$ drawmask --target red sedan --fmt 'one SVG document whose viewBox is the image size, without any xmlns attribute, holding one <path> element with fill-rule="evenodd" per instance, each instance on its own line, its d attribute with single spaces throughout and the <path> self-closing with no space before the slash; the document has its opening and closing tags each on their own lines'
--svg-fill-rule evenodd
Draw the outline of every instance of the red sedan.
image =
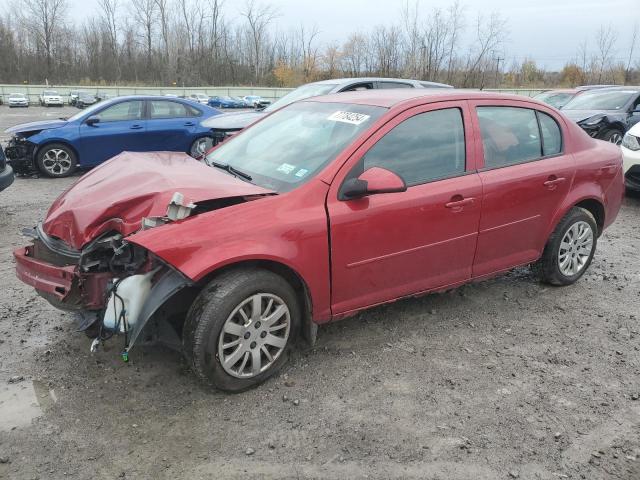
<svg viewBox="0 0 640 480">
<path fill-rule="evenodd" d="M 200 379 L 224 390 L 241 391 L 265 380 L 281 368 L 298 333 L 313 343 L 317 326 L 402 297 L 451 288 L 503 272 L 516 266 L 531 264 L 542 280 L 554 285 L 569 285 L 581 278 L 592 260 L 599 235 L 616 219 L 624 193 L 620 148 L 591 138 L 557 111 L 540 102 L 519 97 L 463 91 L 375 90 L 320 97 L 298 102 L 277 111 L 210 151 L 202 163 L 179 153 L 123 153 L 84 176 L 54 203 L 43 222 L 32 230 L 33 244 L 15 251 L 18 276 L 56 306 L 81 313 L 81 325 L 94 339 L 94 347 L 116 333 L 124 334 L 125 355 L 137 339 L 166 338 L 182 348 Z"/>
</svg>

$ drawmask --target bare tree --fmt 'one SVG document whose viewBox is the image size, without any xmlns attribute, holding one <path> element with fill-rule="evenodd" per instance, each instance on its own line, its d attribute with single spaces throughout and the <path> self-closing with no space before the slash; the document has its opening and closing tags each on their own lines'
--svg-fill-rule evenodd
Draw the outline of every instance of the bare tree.
<svg viewBox="0 0 640 480">
<path fill-rule="evenodd" d="M 252 50 L 252 59 L 254 74 L 254 81 L 258 83 L 262 75 L 263 61 L 263 56 L 266 49 L 266 45 L 268 34 L 268 27 L 277 16 L 277 12 L 269 5 L 258 5 L 255 0 L 247 0 L 244 11 L 241 15 L 246 19 L 248 28 L 247 32 L 250 39 Z"/>
<path fill-rule="evenodd" d="M 610 24 L 608 27 L 601 26 L 598 31 L 596 38 L 596 44 L 597 52 L 595 60 L 598 66 L 598 72 L 597 83 L 602 83 L 605 70 L 609 65 L 611 61 L 611 56 L 614 50 L 617 38 L 617 34 Z"/>
<path fill-rule="evenodd" d="M 156 23 L 155 17 L 157 12 L 157 5 L 155 0 L 132 0 L 131 7 L 132 15 L 136 24 L 142 29 L 146 55 L 146 65 L 147 69 L 150 69 L 152 65 L 153 45 L 153 36 Z"/>
<path fill-rule="evenodd" d="M 38 47 L 44 50 L 46 63 L 46 74 L 47 78 L 51 77 L 53 73 L 53 61 L 52 61 L 54 45 L 56 37 L 62 26 L 67 9 L 67 0 L 23 0 L 16 4 L 14 11 L 21 15 L 21 18 L 26 29 L 32 33 L 37 43 Z"/>
<path fill-rule="evenodd" d="M 476 23 L 476 47 L 470 54 L 468 59 L 466 72 L 462 86 L 469 87 L 472 82 L 483 88 L 484 84 L 485 65 L 488 54 L 499 49 L 504 41 L 506 36 L 506 22 L 502 19 L 498 13 L 493 13 L 486 24 L 481 14 L 478 15 Z M 477 80 L 479 75 L 480 81 Z"/>
<path fill-rule="evenodd" d="M 634 25 L 631 37 L 631 39 L 628 58 L 625 70 L 625 83 L 630 80 L 630 75 L 631 67 L 633 56 L 635 49 L 639 31 L 639 25 L 637 21 Z"/>
</svg>

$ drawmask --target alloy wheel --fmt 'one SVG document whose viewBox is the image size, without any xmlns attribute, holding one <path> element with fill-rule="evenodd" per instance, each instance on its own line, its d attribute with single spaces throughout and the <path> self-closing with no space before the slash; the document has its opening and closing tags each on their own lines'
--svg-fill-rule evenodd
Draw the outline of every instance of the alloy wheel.
<svg viewBox="0 0 640 480">
<path fill-rule="evenodd" d="M 281 298 L 275 295 L 267 293 L 258 293 L 247 298 L 234 308 L 224 324 L 218 340 L 218 356 L 221 364 L 226 373 L 237 378 L 252 378 L 265 371 L 271 367 L 284 351 L 287 345 L 291 327 L 291 317 L 289 308 Z"/>
<path fill-rule="evenodd" d="M 571 277 L 581 272 L 585 267 L 591 255 L 594 244 L 594 233 L 590 225 L 584 221 L 578 221 L 571 226 L 566 232 L 560 244 L 558 255 L 558 264 L 560 272 L 567 277 Z"/>
<path fill-rule="evenodd" d="M 191 156 L 197 158 L 205 154 L 213 145 L 213 140 L 209 137 L 204 137 L 195 141 L 191 149 Z"/>
<path fill-rule="evenodd" d="M 617 145 L 622 145 L 623 135 L 617 132 L 614 132 L 609 139 L 609 142 L 614 144 Z"/>
<path fill-rule="evenodd" d="M 69 155 L 65 150 L 59 149 L 50 149 L 45 152 L 42 159 L 42 165 L 51 175 L 58 176 L 64 174 L 69 171 L 72 165 L 71 159 Z"/>
</svg>

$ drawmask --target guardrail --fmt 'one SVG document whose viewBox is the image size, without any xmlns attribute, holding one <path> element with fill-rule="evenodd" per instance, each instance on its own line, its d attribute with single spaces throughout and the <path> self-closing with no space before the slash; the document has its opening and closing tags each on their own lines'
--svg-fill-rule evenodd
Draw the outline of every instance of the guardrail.
<svg viewBox="0 0 640 480">
<path fill-rule="evenodd" d="M 38 103 L 40 94 L 45 90 L 54 90 L 64 97 L 68 97 L 71 90 L 80 90 L 95 94 L 101 91 L 112 96 L 120 96 L 141 94 L 146 95 L 167 95 L 188 96 L 193 93 L 203 93 L 210 96 L 234 96 L 241 97 L 249 95 L 257 95 L 272 101 L 276 100 L 290 92 L 293 88 L 249 87 L 236 87 L 232 86 L 218 87 L 187 87 L 183 88 L 173 87 L 151 87 L 111 86 L 61 86 L 6 84 L 0 84 L 0 95 L 6 100 L 10 93 L 21 93 L 28 96 L 30 103 Z M 492 92 L 518 94 L 531 97 L 547 89 L 484 89 Z"/>
<path fill-rule="evenodd" d="M 150 87 L 110 86 L 100 87 L 92 86 L 22 85 L 0 84 L 0 95 L 6 100 L 11 93 L 21 93 L 26 95 L 31 103 L 38 103 L 40 94 L 46 90 L 54 90 L 66 100 L 72 90 L 79 90 L 94 94 L 99 92 L 108 94 L 115 97 L 129 95 L 167 95 L 188 96 L 194 93 L 203 93 L 210 96 L 234 96 L 241 97 L 249 95 L 257 95 L 272 101 L 279 99 L 293 89 L 289 88 L 249 87 L 235 87 L 231 86 L 219 87 L 191 87 L 187 88 L 167 87 Z"/>
</svg>

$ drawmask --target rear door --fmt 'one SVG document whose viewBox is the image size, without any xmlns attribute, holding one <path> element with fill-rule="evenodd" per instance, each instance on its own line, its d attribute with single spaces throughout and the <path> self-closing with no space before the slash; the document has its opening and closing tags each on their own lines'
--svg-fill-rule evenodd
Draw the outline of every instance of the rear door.
<svg viewBox="0 0 640 480">
<path fill-rule="evenodd" d="M 335 314 L 340 314 L 422 291 L 464 281 L 470 278 L 480 215 L 481 184 L 473 163 L 472 137 L 465 138 L 465 126 L 469 125 L 469 115 L 465 102 L 446 102 L 411 109 L 396 117 L 366 142 L 344 166 L 332 184 L 327 201 L 330 226 L 332 274 L 332 309 Z M 409 186 L 406 192 L 374 195 L 358 199 L 340 200 L 338 194 L 342 181 L 375 166 L 383 167 L 400 175 Z"/>
<path fill-rule="evenodd" d="M 194 138 L 198 123 L 198 116 L 202 113 L 196 108 L 173 100 L 148 100 L 147 138 L 150 150 L 179 151 L 185 152 L 189 150 Z"/>
<path fill-rule="evenodd" d="M 473 277 L 486 275 L 536 260 L 541 255 L 552 220 L 572 184 L 575 168 L 573 156 L 564 153 L 562 122 L 555 119 L 551 112 L 533 109 L 530 104 L 524 104 L 484 101 L 470 102 L 481 141 L 477 143 L 477 157 L 483 159 L 479 173 L 483 188 L 482 211 L 476 256 L 473 268 Z"/>
<path fill-rule="evenodd" d="M 94 165 L 102 162 L 124 151 L 147 151 L 146 127 L 147 123 L 144 117 L 144 100 L 127 100 L 111 105 L 92 115 L 98 119 L 98 123 L 90 125 L 86 123 L 86 118 L 80 126 L 80 157 L 82 165 Z"/>
</svg>

